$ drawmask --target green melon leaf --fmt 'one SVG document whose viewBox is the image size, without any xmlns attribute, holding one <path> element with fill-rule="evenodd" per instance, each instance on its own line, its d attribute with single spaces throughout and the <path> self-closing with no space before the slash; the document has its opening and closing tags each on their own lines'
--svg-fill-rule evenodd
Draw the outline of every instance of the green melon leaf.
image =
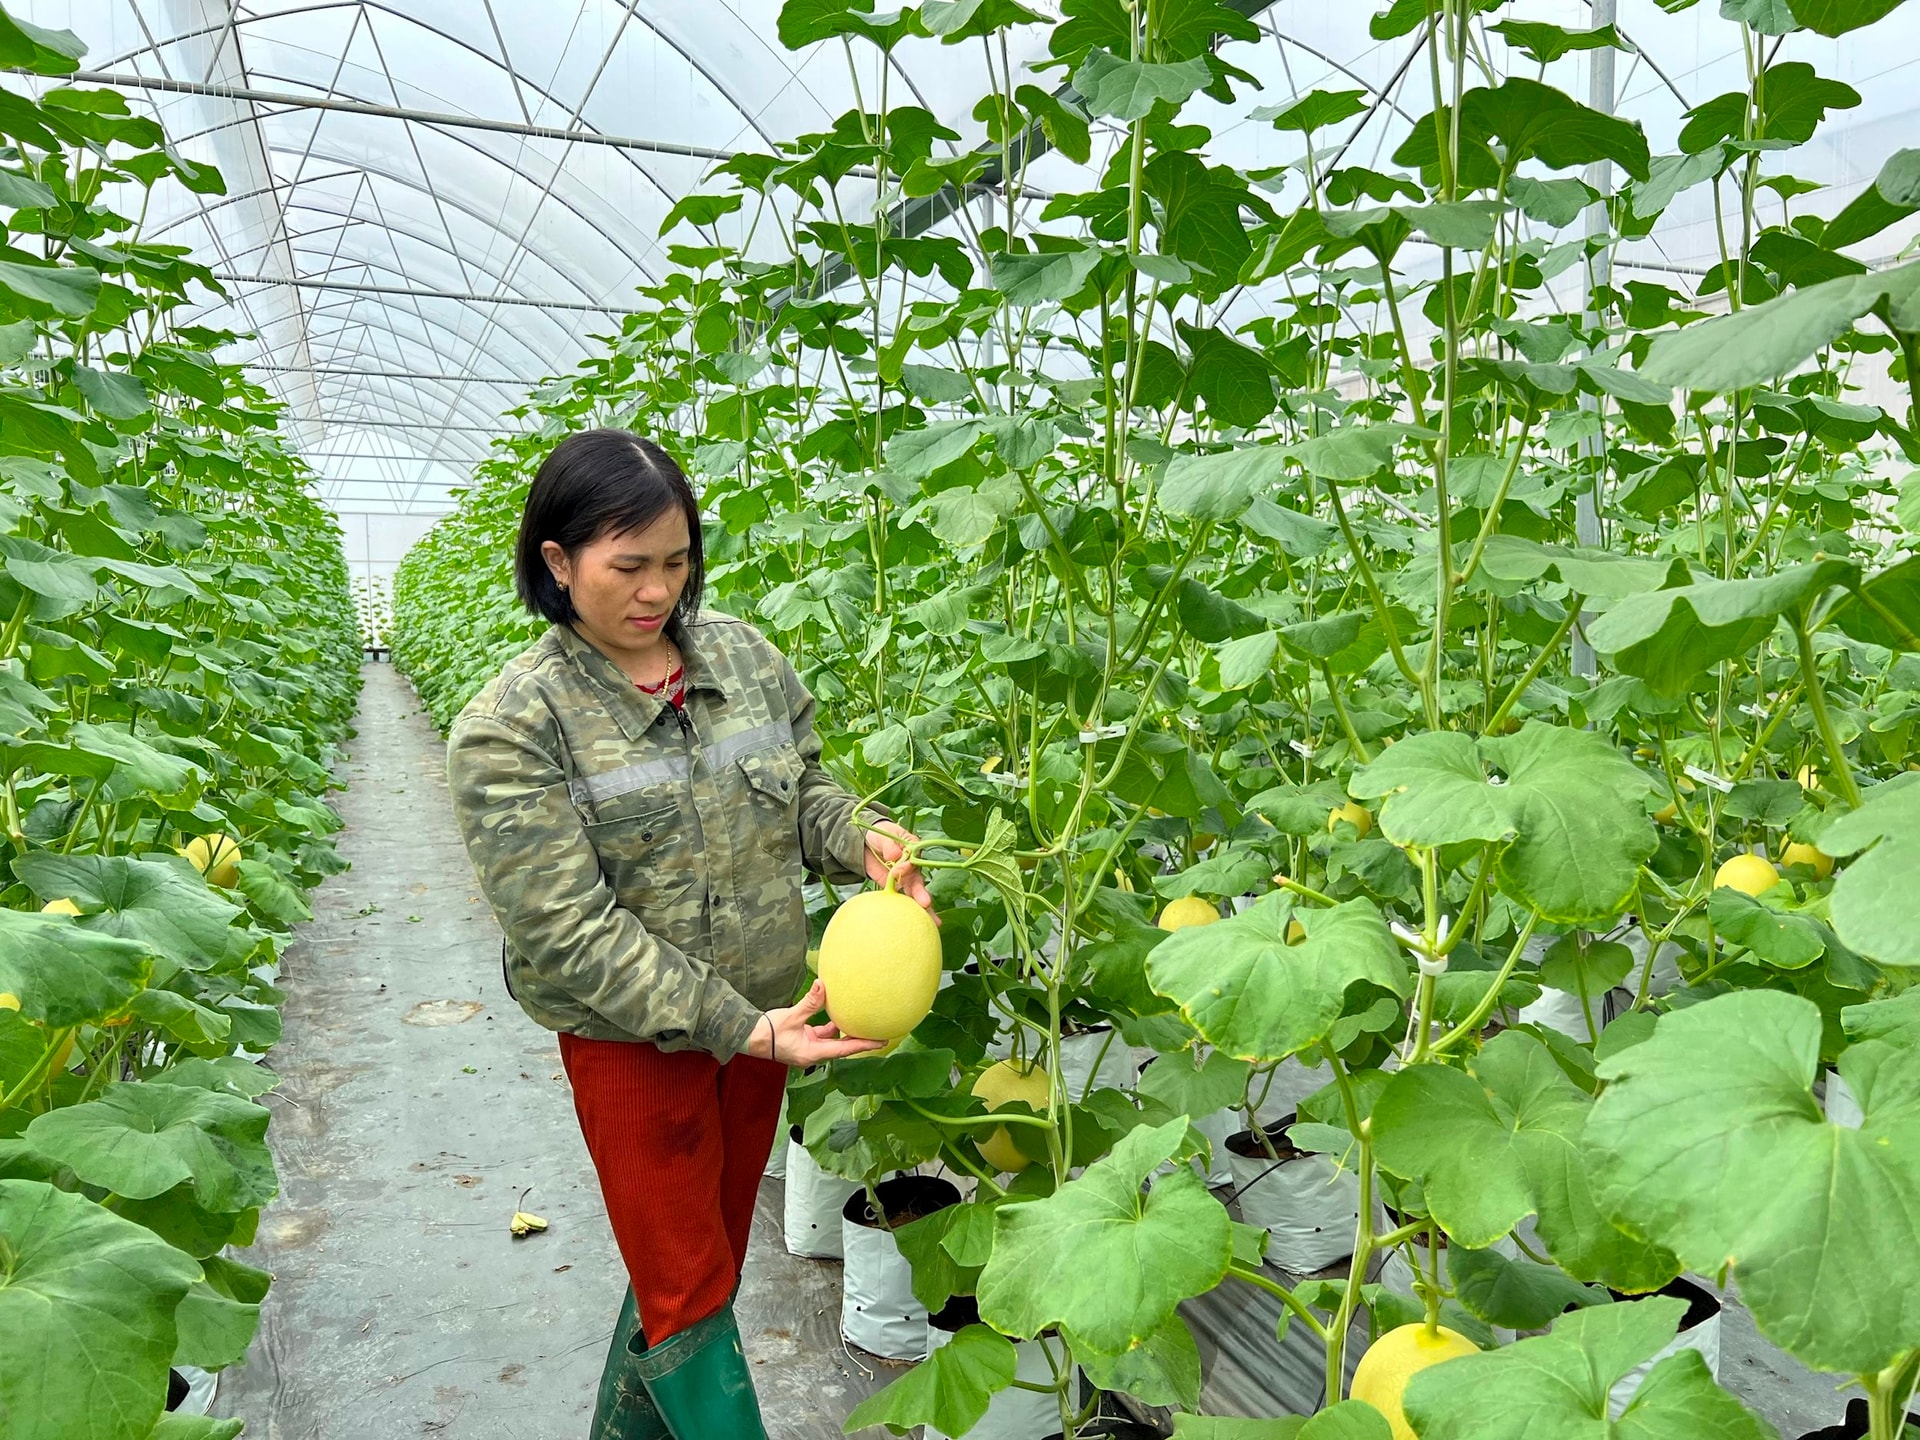
<svg viewBox="0 0 1920 1440">
<path fill-rule="evenodd" d="M 141 1227 L 81 1197 L 32 1180 L 0 1179 L 0 1320 L 7 1347 L 7 1363 L 0 1366 L 0 1416 L 5 1416 L 8 1440 L 114 1440 L 147 1433 L 164 1410 L 169 1363 L 176 1347 L 175 1312 L 200 1273 L 193 1259 Z"/>
<path fill-rule="evenodd" d="M 1897 8 L 1902 0 L 1787 0 L 1794 18 L 1809 29 L 1823 36 L 1835 37 L 1874 23 Z"/>
<path fill-rule="evenodd" d="M 1271 1064 L 1324 1041 L 1344 1013 L 1350 989 L 1364 984 L 1404 998 L 1412 989 L 1409 965 L 1377 910 L 1366 900 L 1350 901 L 1330 909 L 1297 909 L 1286 892 L 1274 892 L 1254 906 L 1216 924 L 1176 931 L 1147 956 L 1147 974 L 1154 991 L 1176 1002 L 1187 1021 L 1221 1052 L 1257 1064 Z M 1296 946 L 1286 943 L 1288 921 L 1298 918 L 1307 934 Z"/>
<path fill-rule="evenodd" d="M 18 997 L 22 1015 L 59 1029 L 94 1022 L 123 1010 L 146 983 L 153 961 L 145 944 L 91 931 L 71 918 L 0 908 L 0 990 Z"/>
<path fill-rule="evenodd" d="M 1570 1308 L 1609 1303 L 1611 1298 L 1604 1289 L 1578 1284 L 1557 1269 L 1522 1258 L 1511 1258 L 1493 1249 L 1460 1248 L 1448 1250 L 1447 1276 L 1462 1307 L 1491 1325 L 1528 1330 L 1542 1329 Z"/>
<path fill-rule="evenodd" d="M 145 1440 L 232 1440 L 241 1434 L 245 1424 L 244 1420 L 209 1416 L 190 1415 L 179 1412 L 165 1412 Z"/>
<path fill-rule="evenodd" d="M 258 1326 L 260 1307 L 273 1278 L 268 1272 L 225 1257 L 214 1256 L 202 1260 L 202 1278 L 191 1287 L 175 1314 L 178 1337 L 173 1362 L 217 1371 L 244 1359 Z"/>
<path fill-rule="evenodd" d="M 1502 889 L 1546 918 L 1566 923 L 1596 923 L 1620 913 L 1637 889 L 1639 864 L 1655 851 L 1658 836 L 1641 803 L 1652 782 L 1603 739 L 1589 732 L 1530 722 L 1512 736 L 1478 741 L 1460 732 L 1434 732 L 1410 737 L 1386 751 L 1352 777 L 1348 790 L 1361 799 L 1386 799 L 1379 816 L 1383 832 L 1397 843 L 1433 846 L 1464 841 L 1506 842 L 1496 864 Z M 1504 770 L 1504 781 L 1489 779 L 1488 764 Z"/>
<path fill-rule="evenodd" d="M 1883 1040 L 1858 1043 L 1840 1055 L 1839 1069 L 1866 1112 L 1858 1130 L 1829 1123 L 1811 1091 L 1820 1070 L 1822 1018 L 1816 1005 L 1795 995 L 1758 990 L 1730 994 L 1663 1016 L 1651 1038 L 1601 1062 L 1598 1073 L 1608 1082 L 1586 1129 L 1603 1204 L 1635 1231 L 1671 1248 L 1689 1268 L 1712 1275 L 1727 1267 L 1764 1335 L 1815 1369 L 1861 1374 L 1884 1368 L 1920 1334 L 1920 1049 Z"/>
<path fill-rule="evenodd" d="M 1012 305 L 1031 306 L 1066 300 L 1080 292 L 1100 261 L 1101 253 L 1098 249 L 1078 246 L 1071 249 L 1031 253 L 994 252 L 990 265 L 991 283 Z M 956 422 L 978 426 L 981 422 Z"/>
<path fill-rule="evenodd" d="M 1839 872 L 1829 899 L 1833 928 L 1845 945 L 1888 964 L 1920 966 L 1920 896 L 1910 882 L 1916 865 L 1920 865 L 1920 779 L 1906 775 L 1866 791 L 1861 808 L 1834 820 L 1819 836 L 1819 848 L 1837 857 L 1858 856 Z"/>
<path fill-rule="evenodd" d="M 1094 116 L 1129 122 L 1144 118 L 1155 105 L 1164 102 L 1178 108 L 1197 91 L 1212 84 L 1212 73 L 1204 58 L 1197 57 L 1173 63 L 1153 63 L 1124 60 L 1099 48 L 1088 52 L 1073 77 L 1073 86 Z"/>
<path fill-rule="evenodd" d="M 1743 654 L 1769 638 L 1780 616 L 1799 611 L 1833 587 L 1857 583 L 1858 568 L 1845 560 L 1822 560 L 1751 578 L 1701 581 L 1682 587 L 1627 596 L 1587 628 L 1592 647 L 1609 657 L 1617 669 L 1646 679 L 1657 691 L 1682 694 L 1695 677 L 1724 660 Z"/>
<path fill-rule="evenodd" d="M 213 1091 L 174 1085 L 119 1084 L 110 1087 L 99 1099 L 41 1114 L 27 1127 L 23 1137 L 39 1152 L 71 1168 L 82 1180 L 136 1200 L 156 1197 L 182 1182 L 192 1181 L 198 1203 L 214 1211 L 236 1211 L 264 1205 L 278 1191 L 273 1162 L 263 1139 L 271 1112 L 250 1101 Z"/>
<path fill-rule="evenodd" d="M 1920 290 L 1920 261 L 1882 271 L 1824 281 L 1727 315 L 1695 323 L 1656 340 L 1638 373 L 1655 382 L 1701 391 L 1726 392 L 1762 384 L 1787 373 L 1845 333 L 1852 324 L 1886 298 L 1902 311 L 1910 311 Z"/>
<path fill-rule="evenodd" d="M 1148 1176 L 1186 1143 L 1189 1122 L 1183 1116 L 1162 1126 L 1132 1129 L 1107 1155 L 1046 1199 L 998 1207 L 993 1253 L 980 1278 L 978 1299 L 983 1320 L 1005 1334 L 1030 1337 L 1059 1325 L 1105 1353 L 1121 1353 L 1155 1334 L 1182 1300 L 1212 1289 L 1225 1275 L 1231 1249 L 1230 1217 L 1188 1166 L 1157 1178 L 1144 1196 L 1141 1189 Z"/>
<path fill-rule="evenodd" d="M 1394 1074 L 1373 1109 L 1375 1141 L 1381 1165 L 1394 1174 L 1422 1182 L 1429 1211 L 1450 1236 L 1469 1248 L 1485 1248 L 1530 1212 L 1538 1215 L 1538 1231 L 1552 1258 L 1573 1278 L 1634 1290 L 1657 1288 L 1679 1271 L 1673 1257 L 1629 1237 L 1596 1210 L 1584 1147 L 1591 1100 L 1571 1082 L 1545 1045 L 1527 1033 L 1509 1030 L 1487 1043 L 1468 1073 L 1438 1065 L 1415 1066 Z"/>
<path fill-rule="evenodd" d="M 62 265 L 42 265 L 0 260 L 0 290 L 23 302 L 26 313 L 36 316 L 57 316 L 69 319 L 81 319 L 91 314 L 99 300 L 100 274 L 90 268 Z"/>
<path fill-rule="evenodd" d="M 1199 520 L 1230 520 L 1245 512 L 1256 497 L 1276 486 L 1284 476 L 1285 453 L 1280 447 L 1256 445 L 1209 455 L 1179 455 L 1169 461 L 1158 490 L 1159 504 L 1171 514 Z"/>
<path fill-rule="evenodd" d="M 1779 969 L 1796 970 L 1804 968 L 1825 953 L 1826 943 L 1815 924 L 1797 915 L 1777 911 L 1730 886 L 1715 887 L 1709 900 L 1708 916 L 1721 938 L 1747 948 L 1759 959 Z"/>
<path fill-rule="evenodd" d="M 13 869 L 42 902 L 70 897 L 86 914 L 76 923 L 87 931 L 134 940 L 155 954 L 189 969 L 204 970 L 224 960 L 243 958 L 253 947 L 254 937 L 233 925 L 245 912 L 223 899 L 183 862 L 141 857 L 60 854 L 41 850 L 17 859 Z"/>
<path fill-rule="evenodd" d="M 1700 1353 L 1687 1348 L 1661 1361 L 1639 1388 L 1617 1425 L 1608 1415 L 1611 1386 L 1660 1351 L 1676 1332 L 1685 1308 L 1680 1300 L 1661 1297 L 1579 1310 L 1558 1320 L 1549 1335 L 1449 1361 L 1413 1376 L 1403 1400 L 1407 1417 L 1423 1440 L 1520 1440 L 1549 1434 L 1556 1440 L 1703 1440 L 1776 1440 L 1772 1428 L 1715 1384 Z"/>
<path fill-rule="evenodd" d="M 1148 1405 L 1194 1407 L 1199 1404 L 1202 1377 L 1200 1356 L 1193 1334 L 1178 1313 L 1170 1315 L 1158 1329 L 1130 1349 L 1117 1354 L 1106 1354 L 1073 1335 L 1073 1355 L 1093 1385 L 1104 1391 L 1123 1392 Z"/>
<path fill-rule="evenodd" d="M 961 1329 L 945 1344 L 934 1349 L 927 1359 L 857 1406 L 844 1423 L 849 1435 L 870 1426 L 885 1425 L 897 1435 L 916 1425 L 929 1424 L 950 1435 L 963 1435 L 985 1414 L 993 1395 L 1011 1385 L 1017 1372 L 1014 1344 L 984 1325 L 974 1324 Z"/>
</svg>

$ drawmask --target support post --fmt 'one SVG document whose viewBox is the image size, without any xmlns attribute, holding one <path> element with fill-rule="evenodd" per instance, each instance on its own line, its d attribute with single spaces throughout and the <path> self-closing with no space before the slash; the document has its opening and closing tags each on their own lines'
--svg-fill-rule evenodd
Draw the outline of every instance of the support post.
<svg viewBox="0 0 1920 1440">
<path fill-rule="evenodd" d="M 1589 51 L 1589 107 L 1611 115 L 1615 107 L 1615 49 L 1610 44 Z M 1589 241 L 1611 234 L 1607 202 L 1612 192 L 1611 162 L 1603 159 L 1589 165 L 1585 180 L 1601 197 L 1585 211 L 1585 232 Z M 1603 465 L 1596 462 L 1592 488 L 1576 498 L 1576 537 L 1582 547 L 1597 547 L 1605 541 L 1599 513 L 1599 489 L 1603 482 Z M 1611 247 L 1609 243 L 1587 257 L 1584 287 L 1583 325 L 1590 328 L 1600 324 L 1600 315 L 1592 293 L 1611 284 Z M 1597 674 L 1597 662 L 1580 626 L 1572 636 L 1572 666 L 1574 673 L 1591 678 Z M 1598 30 L 1615 23 L 1618 0 L 1591 0 L 1593 27 Z M 1605 438 L 1598 435 L 1579 442 L 1581 457 L 1604 462 Z M 1581 409 L 1598 409 L 1597 399 L 1583 394 L 1580 398 Z"/>
</svg>

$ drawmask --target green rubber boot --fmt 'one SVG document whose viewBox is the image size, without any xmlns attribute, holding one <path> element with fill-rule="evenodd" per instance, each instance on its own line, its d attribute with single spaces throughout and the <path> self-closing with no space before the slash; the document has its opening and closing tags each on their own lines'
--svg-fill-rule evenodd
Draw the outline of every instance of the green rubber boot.
<svg viewBox="0 0 1920 1440">
<path fill-rule="evenodd" d="M 743 1352 L 731 1300 L 716 1313 L 634 1357 L 635 1368 L 675 1440 L 767 1440 L 764 1425 Z"/>
<path fill-rule="evenodd" d="M 673 1440 L 673 1435 L 650 1396 L 639 1372 L 640 1358 L 647 1348 L 633 1291 L 628 1286 L 600 1382 L 590 1440 Z"/>
</svg>

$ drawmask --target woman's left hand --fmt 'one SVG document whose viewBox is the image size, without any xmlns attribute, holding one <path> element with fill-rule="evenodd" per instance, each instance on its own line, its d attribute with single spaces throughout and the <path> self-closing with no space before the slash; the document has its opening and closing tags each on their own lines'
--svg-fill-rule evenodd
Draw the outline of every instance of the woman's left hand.
<svg viewBox="0 0 1920 1440">
<path fill-rule="evenodd" d="M 907 844 L 917 843 L 919 838 L 893 820 L 879 820 L 864 834 L 867 877 L 876 884 L 885 885 L 892 874 L 895 889 L 920 904 L 933 916 L 933 903 L 924 878 L 915 864 L 905 858 Z"/>
</svg>

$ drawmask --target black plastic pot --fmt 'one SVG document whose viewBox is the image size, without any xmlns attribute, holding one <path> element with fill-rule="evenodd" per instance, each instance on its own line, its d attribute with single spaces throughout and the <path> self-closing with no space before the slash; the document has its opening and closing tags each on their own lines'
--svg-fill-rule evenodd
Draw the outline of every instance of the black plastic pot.
<svg viewBox="0 0 1920 1440">
<path fill-rule="evenodd" d="M 1684 1333 L 1710 1320 L 1722 1310 L 1721 1302 L 1708 1290 L 1682 1276 L 1676 1278 L 1653 1293 L 1684 1300 L 1688 1307 L 1683 1317 L 1677 1333 Z M 1610 1290 L 1615 1302 L 1629 1302 L 1642 1297 Z"/>
<path fill-rule="evenodd" d="M 971 1324 L 980 1323 L 976 1297 L 969 1295 L 953 1295 L 941 1310 L 930 1317 L 930 1323 L 934 1328 L 949 1334 L 955 1333 Z"/>
<path fill-rule="evenodd" d="M 843 1208 L 843 1217 L 854 1224 L 871 1229 L 892 1229 L 961 1202 L 961 1192 L 948 1181 L 933 1176 L 901 1175 L 879 1183 L 874 1188 L 886 1213 L 884 1222 L 873 1214 L 867 1192 L 863 1189 L 851 1195 Z"/>
<path fill-rule="evenodd" d="M 1805 1433 L 1797 1440 L 1865 1440 L 1870 1428 L 1869 1403 L 1864 1399 L 1857 1398 L 1849 1401 L 1844 1421 L 1836 1425 Z M 1910 1426 L 1920 1427 L 1920 1414 L 1908 1413 L 1906 1423 Z"/>
<path fill-rule="evenodd" d="M 169 1369 L 168 1394 L 165 1409 L 170 1412 L 175 1411 L 186 1400 L 191 1391 L 191 1383 L 177 1370 Z"/>
</svg>

